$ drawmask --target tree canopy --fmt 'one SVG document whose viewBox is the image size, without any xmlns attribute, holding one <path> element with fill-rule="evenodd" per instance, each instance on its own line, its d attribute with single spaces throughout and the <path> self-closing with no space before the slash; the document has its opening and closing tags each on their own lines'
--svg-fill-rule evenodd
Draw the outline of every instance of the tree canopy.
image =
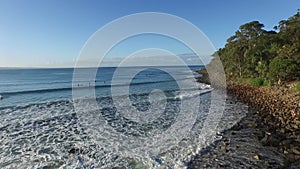
<svg viewBox="0 0 300 169">
<path fill-rule="evenodd" d="M 234 35 L 227 39 L 225 47 L 218 50 L 218 54 L 220 57 L 226 73 L 227 78 L 254 78 L 258 77 L 266 79 L 273 83 L 283 81 L 291 81 L 300 79 L 300 17 L 298 13 L 288 19 L 280 21 L 278 25 L 274 27 L 274 30 L 268 31 L 264 29 L 264 25 L 258 21 L 254 21 L 241 25 Z"/>
</svg>

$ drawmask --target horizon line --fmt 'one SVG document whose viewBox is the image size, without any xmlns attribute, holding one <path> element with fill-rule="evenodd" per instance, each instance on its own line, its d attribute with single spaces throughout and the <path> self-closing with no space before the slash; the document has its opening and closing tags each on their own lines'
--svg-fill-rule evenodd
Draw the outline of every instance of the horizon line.
<svg viewBox="0 0 300 169">
<path fill-rule="evenodd" d="M 190 65 L 186 64 L 188 65 L 159 65 L 161 66 L 150 65 L 132 66 L 109 66 L 93 67 L 88 67 L 90 66 L 84 67 L 41 67 L 37 66 L 29 67 L 14 67 L 16 66 L 8 67 L 10 66 L 6 67 L 1 67 L 0 65 L 0 70 L 3 69 L 67 69 L 84 68 L 100 68 L 104 67 L 107 68 L 124 67 L 124 68 L 129 67 L 175 67 L 192 66 L 205 66 L 204 64 L 200 64 Z"/>
</svg>

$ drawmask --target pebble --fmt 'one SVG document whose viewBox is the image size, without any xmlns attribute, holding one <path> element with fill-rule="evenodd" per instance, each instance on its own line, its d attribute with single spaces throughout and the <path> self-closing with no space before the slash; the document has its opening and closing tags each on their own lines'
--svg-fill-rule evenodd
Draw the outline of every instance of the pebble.
<svg viewBox="0 0 300 169">
<path fill-rule="evenodd" d="M 290 150 L 295 154 L 300 155 L 300 148 L 299 147 L 297 148 L 295 147 Z"/>
<path fill-rule="evenodd" d="M 233 83 L 229 85 L 229 89 L 230 93 L 234 94 L 238 99 L 250 105 L 259 109 L 258 114 L 263 120 L 265 124 L 270 130 L 272 132 L 266 131 L 261 141 L 264 145 L 269 146 L 273 146 L 277 148 L 282 150 L 283 154 L 286 154 L 288 158 L 293 157 L 292 162 L 295 158 L 295 156 L 287 155 L 291 153 L 296 155 L 300 155 L 300 143 L 293 147 L 292 148 L 291 143 L 295 141 L 300 141 L 299 131 L 300 127 L 300 118 L 298 118 L 300 114 L 300 96 L 295 94 L 287 89 L 283 88 L 260 87 L 256 87 L 247 85 L 235 84 Z M 248 127 L 257 127 L 250 124 Z"/>
<path fill-rule="evenodd" d="M 216 147 L 212 147 L 207 155 L 207 151 L 200 153 L 199 157 L 189 163 L 191 163 L 190 168 L 203 168 L 204 163 L 210 167 L 207 168 L 224 168 L 219 162 L 214 162 L 209 159 L 215 159 L 214 156 L 218 157 L 232 168 L 249 168 L 247 159 L 255 159 L 255 165 L 264 168 L 285 168 L 287 163 L 300 169 L 300 95 L 296 95 L 285 89 L 280 88 L 262 87 L 256 87 L 247 85 L 233 84 L 228 83 L 228 93 L 233 94 L 239 100 L 247 104 L 252 108 L 256 108 L 252 115 L 249 115 L 249 118 L 258 119 L 254 122 L 248 122 L 243 120 L 230 129 L 228 135 L 225 134 L 221 142 L 218 143 Z M 251 141 L 248 140 L 243 142 L 246 132 L 251 132 Z M 229 145 L 226 141 L 226 139 L 232 139 Z M 242 159 L 239 163 L 235 163 L 239 157 Z M 236 159 L 232 160 L 232 154 L 235 154 Z M 253 152 L 259 152 L 259 154 L 253 154 Z M 230 138 L 238 138 L 237 142 L 236 140 Z M 269 151 L 271 146 L 273 151 Z M 245 146 L 245 142 L 247 142 L 247 146 Z M 234 147 L 239 147 L 238 149 Z"/>
<path fill-rule="evenodd" d="M 260 156 L 259 155 L 255 155 L 254 157 L 255 158 L 253 159 L 260 160 Z"/>
</svg>

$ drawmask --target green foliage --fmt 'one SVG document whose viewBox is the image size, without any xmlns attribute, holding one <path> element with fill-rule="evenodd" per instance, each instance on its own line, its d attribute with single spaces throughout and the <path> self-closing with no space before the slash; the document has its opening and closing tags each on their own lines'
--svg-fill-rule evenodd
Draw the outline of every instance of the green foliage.
<svg viewBox="0 0 300 169">
<path fill-rule="evenodd" d="M 297 70 L 297 66 L 292 60 L 283 58 L 284 57 L 275 57 L 271 62 L 269 66 L 270 71 L 269 73 L 271 80 L 275 80 L 278 81 L 278 80 L 283 81 L 287 81 L 291 79 L 295 80 L 293 78 Z"/>
<path fill-rule="evenodd" d="M 266 80 L 262 83 L 271 82 L 299 80 L 300 78 L 300 17 L 298 13 L 287 20 L 280 21 L 278 26 L 275 27 L 277 31 L 267 31 L 263 29 L 264 25 L 257 21 L 253 21 L 240 26 L 239 30 L 232 36 L 228 38 L 227 43 L 224 48 L 220 49 L 218 53 L 225 69 L 226 76 L 232 79 L 252 79 L 254 85 L 261 85 L 264 78 Z M 255 78 L 259 76 L 259 79 Z"/>
<path fill-rule="evenodd" d="M 263 78 L 255 77 L 257 78 L 236 78 L 235 81 L 239 83 L 249 84 L 255 86 L 269 86 L 270 84 L 270 83 L 267 79 Z"/>
<path fill-rule="evenodd" d="M 300 82 L 297 83 L 295 88 L 296 92 L 299 92 L 300 94 Z"/>
<path fill-rule="evenodd" d="M 262 86 L 266 85 L 266 80 L 262 78 L 254 78 L 250 80 L 250 84 L 254 86 Z"/>
</svg>

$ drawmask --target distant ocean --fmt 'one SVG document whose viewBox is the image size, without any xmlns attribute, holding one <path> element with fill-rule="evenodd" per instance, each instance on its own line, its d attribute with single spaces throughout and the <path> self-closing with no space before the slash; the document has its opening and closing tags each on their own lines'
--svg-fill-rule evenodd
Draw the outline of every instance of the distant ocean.
<svg viewBox="0 0 300 169">
<path fill-rule="evenodd" d="M 0 69 L 0 95 L 4 98 L 0 103 L 0 107 L 23 105 L 68 99 L 72 99 L 72 86 L 73 68 L 54 68 L 52 69 Z M 179 90 L 175 80 L 168 73 L 164 72 L 159 69 L 149 68 L 138 74 L 130 83 L 131 89 L 131 93 L 140 93 L 144 92 L 146 93 L 154 89 L 160 89 L 164 91 Z M 110 96 L 111 82 L 113 74 L 116 68 L 114 67 L 105 67 L 103 68 L 99 68 L 95 79 L 96 85 L 90 86 L 92 82 L 86 81 L 79 81 L 74 83 L 81 87 L 96 87 L 96 96 L 99 97 Z M 192 79 L 195 77 L 187 77 L 183 68 L 177 67 L 169 67 L 168 69 L 173 73 L 180 75 L 182 79 L 175 79 L 178 80 Z M 118 79 L 118 86 L 127 85 L 124 82 L 128 81 L 127 77 L 122 77 L 122 79 Z M 129 74 L 137 68 L 132 67 L 130 68 L 121 68 Z M 191 72 L 198 69 L 202 66 L 190 66 Z M 116 85 L 111 87 L 117 87 Z"/>
<path fill-rule="evenodd" d="M 56 168 L 62 167 L 81 168 L 110 168 L 114 166 L 122 166 L 134 168 L 160 166 L 174 166 L 175 162 L 165 160 L 163 159 L 173 159 L 182 163 L 187 159 L 180 154 L 167 154 L 168 158 L 164 155 L 158 156 L 153 156 L 149 155 L 149 161 L 142 159 L 125 159 L 119 154 L 112 149 L 104 150 L 107 145 L 97 145 L 86 132 L 84 128 L 78 122 L 78 116 L 74 108 L 72 97 L 72 85 L 77 86 L 77 90 L 90 90 L 90 88 L 95 88 L 95 95 L 103 116 L 109 124 L 119 132 L 129 134 L 143 133 L 147 131 L 144 126 L 140 127 L 129 121 L 120 120 L 112 102 L 111 93 L 111 88 L 120 88 L 129 85 L 129 94 L 133 105 L 138 107 L 141 110 L 147 110 L 150 104 L 148 100 L 149 93 L 155 89 L 163 91 L 168 99 L 168 103 L 166 106 L 166 116 L 155 122 L 150 128 L 157 128 L 161 130 L 167 126 L 172 124 L 177 112 L 180 107 L 180 99 L 186 99 L 204 93 L 201 102 L 202 106 L 198 113 L 199 116 L 194 127 L 200 126 L 209 108 L 210 99 L 209 86 L 202 84 L 196 88 L 188 89 L 190 94 L 186 96 L 178 96 L 179 88 L 177 81 L 193 82 L 198 74 L 193 72 L 193 77 L 181 67 L 167 67 L 168 71 L 175 75 L 179 78 L 175 79 L 169 74 L 158 68 L 147 68 L 135 75 L 128 85 L 128 75 L 117 79 L 117 83 L 111 84 L 112 78 L 116 68 L 112 67 L 98 68 L 96 78 L 92 81 L 74 81 L 72 84 L 73 72 L 73 68 L 41 69 L 0 69 L 0 94 L 3 98 L 0 102 L 0 116 L 1 120 L 0 127 L 0 168 L 41 168 L 45 167 Z M 223 124 L 222 128 L 227 128 L 240 118 L 244 107 L 237 104 L 233 104 L 229 106 L 229 114 L 227 118 L 234 122 L 227 124 Z M 199 148 L 196 142 L 192 141 L 197 139 L 197 132 L 190 140 L 189 144 L 194 145 L 189 148 L 183 146 L 183 149 Z M 125 75 L 135 71 L 136 67 L 128 67 L 126 68 L 120 68 Z M 189 70 L 194 71 L 202 66 L 191 66 Z M 129 113 L 124 104 L 124 113 Z M 122 92 L 118 94 L 120 98 L 124 97 Z M 133 127 L 126 124 L 133 124 Z"/>
</svg>

